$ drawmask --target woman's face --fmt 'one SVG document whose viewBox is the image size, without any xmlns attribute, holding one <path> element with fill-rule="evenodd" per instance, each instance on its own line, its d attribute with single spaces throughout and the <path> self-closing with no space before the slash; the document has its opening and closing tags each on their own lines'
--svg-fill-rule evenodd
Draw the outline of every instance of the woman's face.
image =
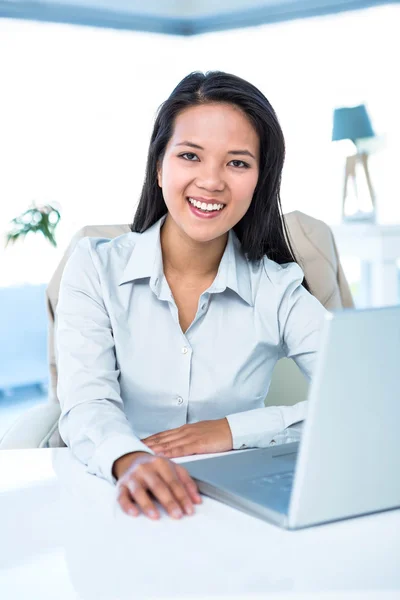
<svg viewBox="0 0 400 600">
<path fill-rule="evenodd" d="M 169 216 L 180 230 L 195 242 L 208 242 L 224 235 L 239 222 L 249 208 L 258 179 L 259 171 L 259 139 L 254 127 L 240 109 L 232 105 L 216 103 L 191 107 L 183 111 L 177 116 L 172 136 L 167 145 L 163 160 L 158 169 L 158 183 L 162 189 Z"/>
</svg>

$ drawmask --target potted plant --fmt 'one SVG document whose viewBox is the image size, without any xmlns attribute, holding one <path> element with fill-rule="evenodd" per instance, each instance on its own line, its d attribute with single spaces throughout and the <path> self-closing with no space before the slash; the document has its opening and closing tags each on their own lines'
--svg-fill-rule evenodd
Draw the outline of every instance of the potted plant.
<svg viewBox="0 0 400 600">
<path fill-rule="evenodd" d="M 55 235 L 55 231 L 61 216 L 59 211 L 56 207 L 47 204 L 39 205 L 33 202 L 30 208 L 20 215 L 11 220 L 11 228 L 6 234 L 6 248 L 10 243 L 13 244 L 19 239 L 24 239 L 28 233 L 36 233 L 41 232 L 44 237 L 55 247 L 57 246 Z"/>
<path fill-rule="evenodd" d="M 41 393 L 47 389 L 48 379 L 47 344 L 47 318 L 45 306 L 45 283 L 23 283 L 0 287 L 0 331 L 3 338 L 10 340 L 11 348 L 6 345 L 0 352 L 0 363 L 2 367 L 0 374 L 0 395 L 4 391 L 11 395 L 11 389 L 26 386 L 40 385 Z M 43 242 L 39 238 L 43 236 L 55 248 L 57 244 L 55 237 L 56 228 L 60 220 L 60 211 L 54 205 L 33 203 L 27 210 L 10 221 L 9 231 L 5 233 L 5 247 L 14 245 L 17 240 L 24 240 L 29 233 L 33 239 L 33 244 L 28 244 L 27 254 L 30 260 L 36 252 L 36 242 Z M 40 232 L 40 236 L 32 235 Z"/>
</svg>

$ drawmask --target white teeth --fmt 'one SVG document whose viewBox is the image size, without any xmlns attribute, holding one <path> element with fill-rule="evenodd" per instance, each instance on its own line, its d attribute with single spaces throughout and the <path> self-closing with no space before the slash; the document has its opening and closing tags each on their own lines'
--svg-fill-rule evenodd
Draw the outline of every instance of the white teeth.
<svg viewBox="0 0 400 600">
<path fill-rule="evenodd" d="M 220 210 L 225 206 L 222 204 L 208 204 L 204 202 L 197 201 L 191 198 L 188 198 L 189 202 L 195 207 L 204 211 L 213 211 Z"/>
</svg>

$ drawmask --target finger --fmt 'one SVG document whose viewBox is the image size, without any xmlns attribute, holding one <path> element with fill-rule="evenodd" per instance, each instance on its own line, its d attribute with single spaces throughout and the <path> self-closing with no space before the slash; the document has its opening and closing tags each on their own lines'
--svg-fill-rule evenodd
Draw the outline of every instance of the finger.
<svg viewBox="0 0 400 600">
<path fill-rule="evenodd" d="M 169 439 L 162 442 L 152 443 L 151 442 L 147 445 L 156 453 L 166 455 L 167 452 L 173 452 L 177 450 L 177 448 L 186 445 L 188 439 L 187 435 L 181 435 L 173 439 Z"/>
<path fill-rule="evenodd" d="M 177 429 L 175 430 L 167 431 L 162 434 L 158 434 L 150 437 L 143 440 L 146 444 L 162 444 L 170 442 L 181 438 L 187 435 L 187 432 L 181 429 Z"/>
<path fill-rule="evenodd" d="M 159 519 L 160 515 L 155 505 L 149 495 L 147 491 L 141 484 L 133 478 L 129 478 L 124 484 L 129 491 L 136 504 L 142 511 L 145 514 L 152 519 Z"/>
<path fill-rule="evenodd" d="M 154 436 L 150 436 L 146 438 L 142 438 L 141 441 L 147 445 L 151 444 L 149 443 L 154 443 L 157 438 L 153 437 Z"/>
<path fill-rule="evenodd" d="M 161 440 L 166 437 L 170 436 L 182 430 L 182 427 L 178 427 L 180 428 L 176 428 L 169 430 L 163 431 L 152 435 L 145 438 L 141 441 L 150 441 Z"/>
<path fill-rule="evenodd" d="M 175 451 L 175 445 L 173 444 L 165 445 L 167 444 L 156 444 L 147 446 L 156 454 L 169 457 L 173 455 L 172 453 Z"/>
<path fill-rule="evenodd" d="M 149 448 L 155 452 L 161 452 L 163 448 L 163 445 L 159 442 L 145 442 L 148 448 Z"/>
<path fill-rule="evenodd" d="M 202 499 L 198 489 L 197 485 L 188 472 L 185 468 L 178 464 L 175 464 L 175 468 L 179 478 L 185 486 L 193 502 L 198 504 L 202 503 Z"/>
<path fill-rule="evenodd" d="M 178 499 L 174 493 L 170 483 L 164 480 L 158 473 L 150 472 L 143 473 L 143 479 L 154 496 L 165 509 L 170 516 L 176 519 L 180 519 L 183 515 L 184 506 L 179 505 Z"/>
<path fill-rule="evenodd" d="M 117 501 L 123 511 L 128 515 L 135 517 L 139 516 L 140 511 L 134 501 L 132 501 L 129 490 L 124 485 L 120 485 L 118 489 L 117 494 Z"/>
<path fill-rule="evenodd" d="M 167 449 L 167 447 L 165 443 L 157 442 L 146 442 L 147 447 L 157 454 L 165 452 Z"/>
<path fill-rule="evenodd" d="M 193 455 L 197 453 L 195 444 L 187 444 L 185 445 L 179 444 L 175 446 L 172 446 L 168 449 L 161 450 L 156 453 L 160 454 L 168 458 L 175 458 L 188 456 Z"/>
<path fill-rule="evenodd" d="M 180 478 L 176 469 L 176 465 L 168 461 L 161 465 L 159 471 L 161 475 L 176 499 L 186 514 L 191 515 L 194 513 L 193 501 L 189 492 L 185 485 Z"/>
</svg>

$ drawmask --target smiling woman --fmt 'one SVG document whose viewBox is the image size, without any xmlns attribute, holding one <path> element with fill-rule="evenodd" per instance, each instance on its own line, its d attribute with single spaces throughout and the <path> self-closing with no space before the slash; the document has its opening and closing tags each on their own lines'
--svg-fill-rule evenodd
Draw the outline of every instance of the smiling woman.
<svg viewBox="0 0 400 600">
<path fill-rule="evenodd" d="M 126 513 L 136 516 L 142 511 L 151 518 L 159 518 L 155 498 L 175 519 L 191 513 L 201 500 L 187 470 L 169 460 L 181 456 L 269 445 L 277 434 L 306 416 L 306 402 L 294 406 L 263 407 L 275 364 L 283 355 L 294 359 L 305 375 L 311 378 L 325 309 L 310 293 L 288 243 L 281 212 L 279 193 L 285 150 L 283 134 L 272 106 L 259 90 L 239 77 L 221 72 L 195 73 L 185 76 L 159 110 L 150 143 L 145 180 L 131 232 L 114 239 L 86 238 L 78 243 L 63 272 L 57 309 L 56 341 L 58 358 L 58 394 L 62 408 L 59 426 L 61 437 L 91 472 L 117 484 L 119 504 Z"/>
<path fill-rule="evenodd" d="M 145 181 L 132 229 L 137 232 L 143 232 L 165 214 L 172 208 L 178 210 L 177 195 L 187 200 L 191 198 L 203 204 L 220 202 L 228 207 L 214 225 L 221 231 L 225 228 L 225 235 L 232 227 L 241 242 L 244 252 L 250 260 L 259 260 L 266 255 L 280 263 L 293 262 L 293 252 L 286 240 L 279 195 L 280 182 L 285 155 L 284 137 L 275 113 L 267 98 L 252 84 L 236 76 L 219 72 L 210 72 L 205 75 L 201 73 L 193 73 L 182 80 L 159 110 L 150 144 Z M 198 219 L 192 226 L 202 229 Z"/>
</svg>

